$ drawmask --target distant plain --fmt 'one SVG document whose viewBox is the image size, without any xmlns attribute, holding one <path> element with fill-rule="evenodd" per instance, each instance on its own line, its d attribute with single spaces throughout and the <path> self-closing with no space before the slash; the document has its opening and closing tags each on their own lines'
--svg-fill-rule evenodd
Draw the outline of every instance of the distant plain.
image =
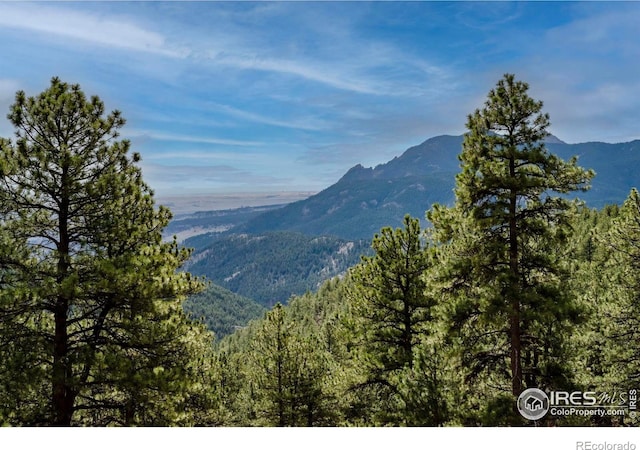
<svg viewBox="0 0 640 450">
<path fill-rule="evenodd" d="M 246 207 L 253 207 L 280 204 L 285 204 L 305 199 L 314 194 L 316 192 L 302 191 L 284 191 L 280 192 L 250 192 L 228 193 L 194 194 L 178 194 L 171 196 L 161 196 L 156 199 L 156 204 L 168 207 L 173 212 L 174 217 L 191 214 L 200 211 L 211 211 L 231 209 Z"/>
</svg>

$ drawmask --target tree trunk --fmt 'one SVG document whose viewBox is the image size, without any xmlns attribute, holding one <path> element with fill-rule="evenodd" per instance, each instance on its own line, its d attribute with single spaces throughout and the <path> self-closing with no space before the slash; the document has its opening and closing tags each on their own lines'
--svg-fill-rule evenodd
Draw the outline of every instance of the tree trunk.
<svg viewBox="0 0 640 450">
<path fill-rule="evenodd" d="M 403 363 L 408 364 L 409 368 L 413 369 L 413 335 L 414 331 L 412 325 L 412 304 L 414 300 L 411 296 L 411 285 L 413 281 L 413 274 L 411 268 L 412 263 L 411 259 L 415 256 L 411 252 L 411 241 L 412 237 L 409 230 L 409 226 L 407 222 L 406 250 L 404 252 L 404 268 L 405 274 L 400 277 L 403 300 L 403 323 L 402 344 L 405 354 L 403 355 L 405 359 Z"/>
<path fill-rule="evenodd" d="M 519 254 L 517 232 L 517 197 L 516 192 L 512 189 L 510 194 L 509 217 L 509 261 L 511 276 L 511 285 L 508 290 L 510 297 L 509 301 L 511 306 L 510 317 L 510 352 L 512 379 L 512 392 L 515 397 L 519 396 L 522 391 L 521 341 L 520 320 L 519 277 L 518 258 Z M 509 162 L 510 166 L 510 175 L 513 180 L 515 177 L 515 158 L 511 157 Z"/>
<path fill-rule="evenodd" d="M 59 426 L 70 426 L 73 410 L 73 395 L 68 385 L 68 378 L 69 372 L 67 355 L 68 351 L 67 318 L 68 302 L 61 296 L 58 301 L 54 315 L 55 326 L 54 337 L 52 381 L 52 401 L 54 409 L 54 425 Z"/>
<path fill-rule="evenodd" d="M 75 395 L 71 386 L 72 372 L 71 363 L 68 358 L 68 338 L 67 321 L 70 302 L 69 293 L 62 289 L 62 284 L 68 275 L 70 266 L 70 248 L 68 224 L 69 218 L 69 196 L 67 167 L 63 167 L 61 181 L 62 185 L 58 218 L 59 235 L 57 273 L 57 283 L 60 290 L 54 310 L 54 319 L 55 325 L 54 334 L 52 380 L 52 400 L 54 411 L 54 426 L 70 426 L 75 400 Z"/>
</svg>

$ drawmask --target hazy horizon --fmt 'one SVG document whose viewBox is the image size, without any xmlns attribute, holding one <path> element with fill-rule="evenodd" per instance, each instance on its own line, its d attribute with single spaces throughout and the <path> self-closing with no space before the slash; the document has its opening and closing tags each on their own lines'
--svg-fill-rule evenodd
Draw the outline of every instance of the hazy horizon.
<svg viewBox="0 0 640 450">
<path fill-rule="evenodd" d="M 200 211 L 209 211 L 233 209 L 244 207 L 254 207 L 286 204 L 305 199 L 317 193 L 316 191 L 297 191 L 263 192 L 257 191 L 253 192 L 199 193 L 195 194 L 159 195 L 155 197 L 156 205 L 163 205 L 169 207 L 175 216 L 185 214 L 189 214 Z"/>
</svg>

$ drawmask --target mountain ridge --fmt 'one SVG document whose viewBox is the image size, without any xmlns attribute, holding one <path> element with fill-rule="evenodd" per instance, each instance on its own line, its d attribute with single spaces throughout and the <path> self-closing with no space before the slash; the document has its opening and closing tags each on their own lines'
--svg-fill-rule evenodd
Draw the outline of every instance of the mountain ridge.
<svg viewBox="0 0 640 450">
<path fill-rule="evenodd" d="M 312 235 L 333 235 L 348 239 L 370 238 L 384 226 L 400 226 L 405 213 L 423 219 L 425 212 L 435 203 L 451 204 L 454 199 L 455 176 L 460 170 L 458 159 L 464 136 L 440 135 L 428 139 L 412 147 L 385 163 L 368 168 L 358 164 L 352 167 L 335 183 L 318 193 L 307 198 L 257 216 L 239 227 L 242 232 L 257 233 L 280 230 L 294 231 Z M 580 166 L 597 171 L 590 191 L 571 195 L 583 200 L 591 207 L 601 207 L 609 203 L 622 203 L 632 187 L 638 186 L 640 168 L 640 140 L 618 143 L 593 142 L 569 144 L 550 134 L 546 144 L 549 151 L 567 160 L 576 154 Z"/>
</svg>

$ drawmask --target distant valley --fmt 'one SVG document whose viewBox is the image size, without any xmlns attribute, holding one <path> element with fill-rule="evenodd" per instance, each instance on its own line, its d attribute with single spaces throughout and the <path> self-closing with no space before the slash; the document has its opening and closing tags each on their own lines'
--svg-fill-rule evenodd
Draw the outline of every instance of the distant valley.
<svg viewBox="0 0 640 450">
<path fill-rule="evenodd" d="M 207 236 L 205 244 L 214 236 L 231 230 L 268 211 L 286 206 L 283 204 L 276 205 L 271 205 L 209 211 L 200 211 L 188 214 L 182 214 L 175 217 L 163 231 L 163 238 L 168 241 L 174 236 L 177 238 L 178 242 L 182 242 L 186 239 L 196 236 L 206 234 Z M 192 245 L 199 241 L 192 241 Z"/>
</svg>

